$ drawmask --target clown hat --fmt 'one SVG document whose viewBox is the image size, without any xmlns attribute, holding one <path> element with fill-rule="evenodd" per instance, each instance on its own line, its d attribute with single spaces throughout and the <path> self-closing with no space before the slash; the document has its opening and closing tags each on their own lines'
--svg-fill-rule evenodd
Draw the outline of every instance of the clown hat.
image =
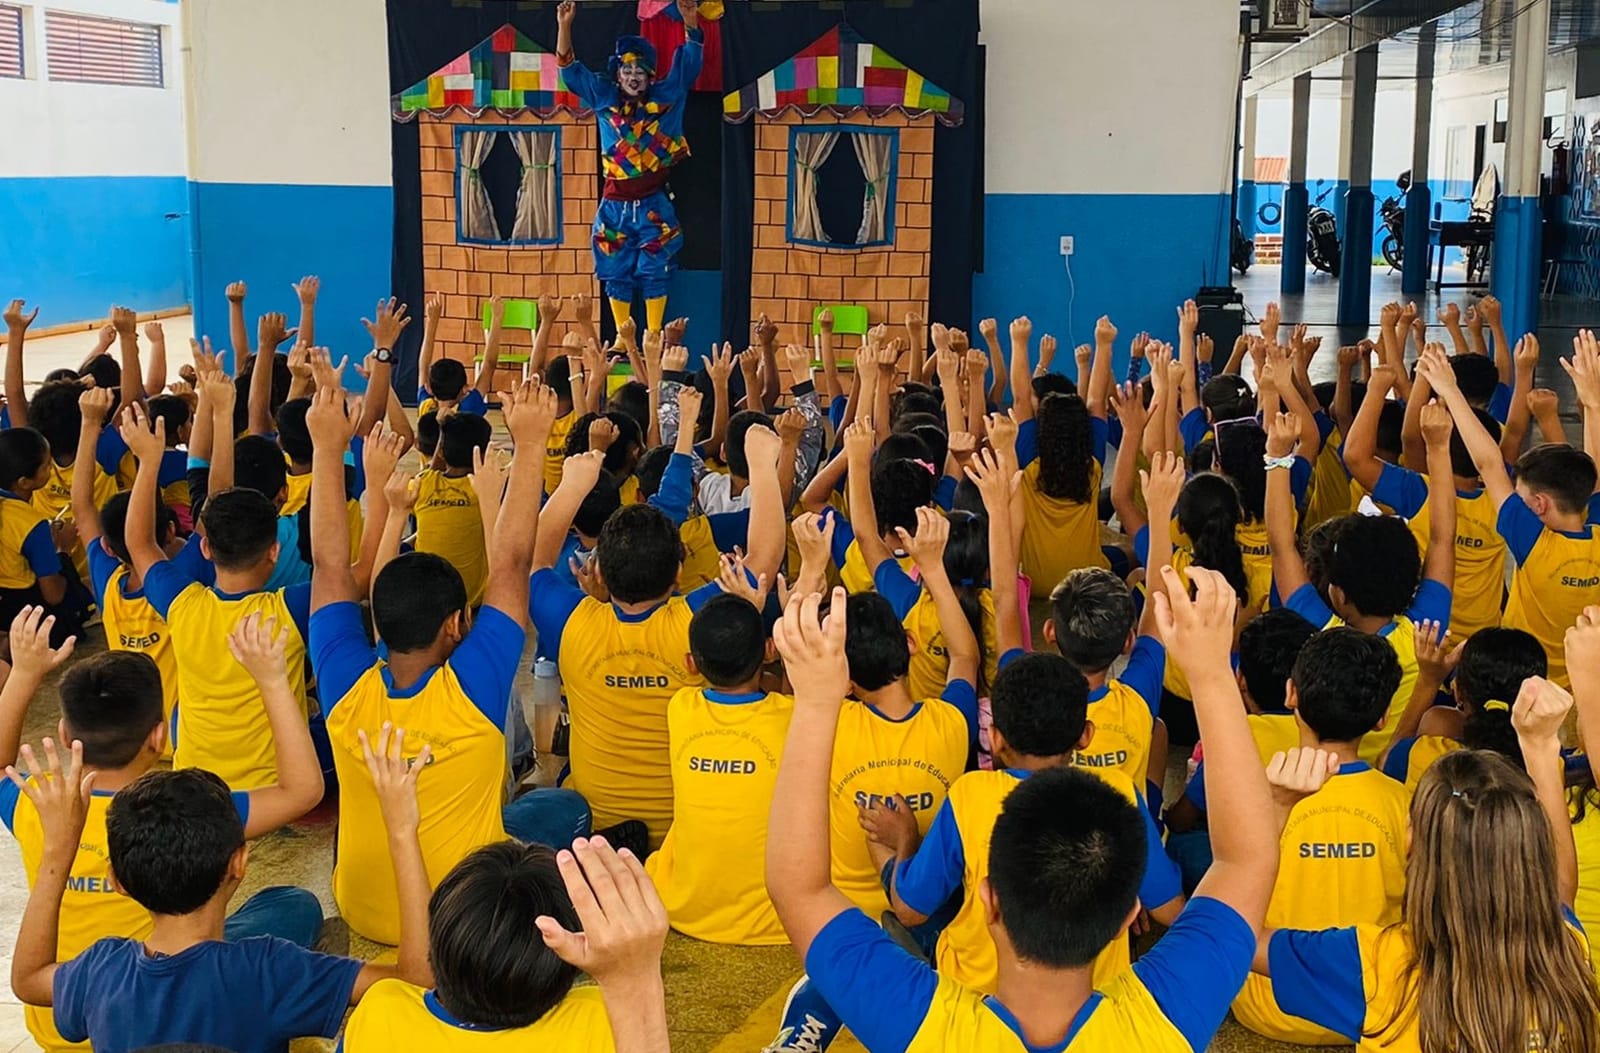
<svg viewBox="0 0 1600 1053">
<path fill-rule="evenodd" d="M 655 47 L 643 37 L 631 35 L 620 36 L 616 42 L 614 53 L 608 61 L 608 73 L 614 79 L 619 69 L 626 65 L 638 65 L 654 76 L 657 66 L 657 57 Z"/>
</svg>

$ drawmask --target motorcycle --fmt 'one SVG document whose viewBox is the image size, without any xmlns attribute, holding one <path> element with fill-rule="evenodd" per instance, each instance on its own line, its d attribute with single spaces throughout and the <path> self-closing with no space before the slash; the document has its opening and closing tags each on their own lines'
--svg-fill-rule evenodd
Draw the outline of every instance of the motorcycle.
<svg viewBox="0 0 1600 1053">
<path fill-rule="evenodd" d="M 1330 184 L 1315 200 L 1309 209 L 1307 223 L 1307 258 L 1315 268 L 1337 278 L 1340 272 L 1341 252 L 1336 220 L 1331 210 L 1322 206 L 1322 202 L 1336 188 Z"/>
<path fill-rule="evenodd" d="M 1392 269 L 1399 270 L 1403 266 L 1404 245 L 1405 208 L 1401 197 L 1390 195 L 1380 204 L 1380 216 L 1386 233 L 1381 246 L 1381 252 L 1385 260 Z M 1403 196 L 1410 186 L 1410 174 L 1407 170 L 1396 180 L 1399 194 Z"/>
<path fill-rule="evenodd" d="M 1253 262 L 1254 241 L 1244 237 L 1242 225 L 1236 217 L 1232 225 L 1231 256 L 1231 267 L 1241 275 L 1245 274 Z"/>
</svg>

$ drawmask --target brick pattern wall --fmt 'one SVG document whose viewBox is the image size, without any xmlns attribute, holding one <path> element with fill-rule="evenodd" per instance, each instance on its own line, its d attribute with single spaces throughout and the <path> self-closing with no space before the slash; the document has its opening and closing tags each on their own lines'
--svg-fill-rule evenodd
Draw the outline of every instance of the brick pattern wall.
<svg viewBox="0 0 1600 1053">
<path fill-rule="evenodd" d="M 508 120 L 487 114 L 477 120 L 465 114 L 419 115 L 423 224 L 422 246 L 425 289 L 443 294 L 445 306 L 435 347 L 437 354 L 463 361 L 469 368 L 483 345 L 482 309 L 489 296 L 536 300 L 540 294 L 567 296 L 584 292 L 597 298 L 600 290 L 593 276 L 590 231 L 600 192 L 595 124 L 592 118 L 578 119 L 565 114 L 545 120 L 526 113 Z M 563 238 L 559 245 L 497 247 L 458 243 L 456 220 L 457 153 L 454 142 L 456 125 L 553 125 L 561 127 Z M 502 345 L 503 354 L 531 350 L 531 332 L 506 331 Z M 553 337 L 558 344 L 570 325 L 565 318 L 557 326 Z M 503 373 L 500 382 L 511 379 Z"/>
<path fill-rule="evenodd" d="M 1268 234 L 1258 233 L 1254 239 L 1254 262 L 1262 265 L 1282 263 L 1282 236 L 1277 234 Z"/>
<path fill-rule="evenodd" d="M 931 116 L 911 120 L 898 112 L 875 118 L 860 112 L 841 119 L 824 112 L 810 119 L 788 112 L 775 119 L 757 116 L 755 220 L 751 299 L 752 318 L 764 313 L 779 324 L 782 340 L 809 339 L 813 307 L 821 303 L 857 304 L 867 307 L 871 324 L 886 322 L 898 326 L 909 312 L 928 313 L 934 120 Z M 790 131 L 797 124 L 856 124 L 900 129 L 893 245 L 871 249 L 830 249 L 790 244 L 787 239 Z M 842 136 L 835 150 L 852 150 L 850 142 Z"/>
</svg>

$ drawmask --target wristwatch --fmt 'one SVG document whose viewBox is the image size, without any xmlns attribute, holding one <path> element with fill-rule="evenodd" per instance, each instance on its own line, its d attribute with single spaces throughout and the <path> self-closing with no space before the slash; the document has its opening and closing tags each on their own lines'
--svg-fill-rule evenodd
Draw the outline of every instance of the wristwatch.
<svg viewBox="0 0 1600 1053">
<path fill-rule="evenodd" d="M 375 348 L 373 352 L 375 360 L 379 363 L 385 364 L 392 363 L 393 359 L 392 350 L 388 348 Z"/>
</svg>

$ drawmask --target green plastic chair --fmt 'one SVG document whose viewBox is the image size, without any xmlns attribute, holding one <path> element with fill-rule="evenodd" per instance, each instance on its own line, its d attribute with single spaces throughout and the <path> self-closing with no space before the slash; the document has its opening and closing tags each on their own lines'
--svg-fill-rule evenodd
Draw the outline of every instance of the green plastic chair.
<svg viewBox="0 0 1600 1053">
<path fill-rule="evenodd" d="M 609 399 L 614 396 L 619 389 L 634 380 L 635 376 L 631 363 L 623 359 L 612 366 L 607 376 L 606 397 Z"/>
<path fill-rule="evenodd" d="M 835 336 L 851 336 L 864 337 L 869 329 L 868 313 L 865 307 L 857 305 L 836 305 L 818 305 L 813 312 L 813 337 L 820 334 L 820 324 L 818 320 L 824 310 L 831 310 L 834 320 L 833 332 Z M 836 359 L 839 366 L 854 368 L 853 354 L 847 358 L 838 356 L 836 347 Z M 813 368 L 820 369 L 822 365 L 821 359 L 815 359 L 812 364 Z"/>
<path fill-rule="evenodd" d="M 532 333 L 538 327 L 538 306 L 536 301 L 523 299 L 504 300 L 503 329 L 525 329 Z M 529 361 L 529 354 L 521 352 L 502 352 L 497 363 L 503 367 L 521 367 Z M 482 323 L 486 336 L 492 324 L 492 307 L 490 301 L 485 299 L 482 311 Z M 480 353 L 474 357 L 476 362 L 481 362 L 484 355 Z"/>
</svg>

